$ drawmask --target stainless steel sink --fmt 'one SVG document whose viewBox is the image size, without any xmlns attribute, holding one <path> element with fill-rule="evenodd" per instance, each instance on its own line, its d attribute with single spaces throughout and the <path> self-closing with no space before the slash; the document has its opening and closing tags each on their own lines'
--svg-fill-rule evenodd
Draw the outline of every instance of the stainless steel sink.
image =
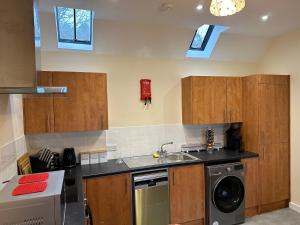
<svg viewBox="0 0 300 225">
<path fill-rule="evenodd" d="M 199 160 L 199 159 L 186 153 L 179 152 L 177 153 L 171 153 L 167 154 L 167 156 L 163 158 L 153 158 L 153 157 L 149 155 L 145 156 L 139 156 L 135 157 L 123 158 L 123 160 L 128 167 L 130 168 L 134 168 L 150 166 L 165 164 L 177 162 L 191 161 L 195 160 Z"/>
<path fill-rule="evenodd" d="M 173 153 L 169 154 L 166 156 L 166 160 L 169 162 L 173 162 L 188 161 L 195 160 L 199 159 L 186 153 L 178 152 L 180 153 Z"/>
</svg>

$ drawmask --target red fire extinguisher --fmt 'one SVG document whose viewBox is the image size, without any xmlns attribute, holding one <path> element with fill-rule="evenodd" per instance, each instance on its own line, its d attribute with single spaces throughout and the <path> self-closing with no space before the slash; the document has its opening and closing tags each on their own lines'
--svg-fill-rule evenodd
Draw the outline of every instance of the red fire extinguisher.
<svg viewBox="0 0 300 225">
<path fill-rule="evenodd" d="M 146 105 L 151 104 L 151 80 L 149 79 L 142 79 L 140 80 L 141 96 L 141 101 L 144 101 L 145 106 L 148 106 Z"/>
</svg>

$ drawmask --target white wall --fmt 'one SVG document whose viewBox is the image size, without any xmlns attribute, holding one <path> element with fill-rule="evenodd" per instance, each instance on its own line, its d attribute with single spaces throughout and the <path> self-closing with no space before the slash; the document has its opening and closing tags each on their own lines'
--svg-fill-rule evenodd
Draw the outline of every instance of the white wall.
<svg viewBox="0 0 300 225">
<path fill-rule="evenodd" d="M 280 74 L 291 74 L 291 201 L 296 204 L 300 205 L 300 181 L 299 176 L 300 166 L 299 162 L 300 156 L 300 142 L 299 138 L 300 128 L 300 103 L 299 105 L 300 93 L 299 91 L 300 83 L 300 30 L 298 31 L 287 34 L 275 39 L 272 43 L 269 48 L 266 52 L 261 62 L 259 69 L 261 73 Z"/>
<path fill-rule="evenodd" d="M 0 190 L 3 186 L 2 182 L 9 180 L 13 176 L 17 174 L 17 170 L 16 159 L 20 156 L 26 151 L 26 147 L 24 134 L 23 130 L 22 97 L 21 95 L 1 95 L 0 98 Z"/>
</svg>

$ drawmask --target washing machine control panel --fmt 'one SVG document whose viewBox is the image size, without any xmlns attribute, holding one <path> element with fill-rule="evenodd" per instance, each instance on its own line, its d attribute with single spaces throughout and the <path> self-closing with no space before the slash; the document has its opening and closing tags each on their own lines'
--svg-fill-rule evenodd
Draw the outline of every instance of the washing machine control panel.
<svg viewBox="0 0 300 225">
<path fill-rule="evenodd" d="M 234 168 L 236 170 L 243 170 L 244 167 L 243 164 L 239 164 L 241 165 L 235 165 Z"/>
<path fill-rule="evenodd" d="M 232 170 L 232 168 L 231 167 L 227 167 L 226 170 L 227 172 L 231 172 Z"/>
</svg>

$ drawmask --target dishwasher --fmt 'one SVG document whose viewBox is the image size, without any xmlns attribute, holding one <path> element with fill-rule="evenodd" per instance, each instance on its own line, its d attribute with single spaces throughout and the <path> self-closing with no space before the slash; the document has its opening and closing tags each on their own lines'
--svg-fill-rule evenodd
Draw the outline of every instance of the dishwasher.
<svg viewBox="0 0 300 225">
<path fill-rule="evenodd" d="M 159 171 L 153 171 L 136 174 L 133 175 L 133 180 L 134 196 L 133 194 L 134 202 L 134 219 L 135 225 L 169 225 L 169 197 L 168 174 L 168 170 L 161 170 Z"/>
</svg>

